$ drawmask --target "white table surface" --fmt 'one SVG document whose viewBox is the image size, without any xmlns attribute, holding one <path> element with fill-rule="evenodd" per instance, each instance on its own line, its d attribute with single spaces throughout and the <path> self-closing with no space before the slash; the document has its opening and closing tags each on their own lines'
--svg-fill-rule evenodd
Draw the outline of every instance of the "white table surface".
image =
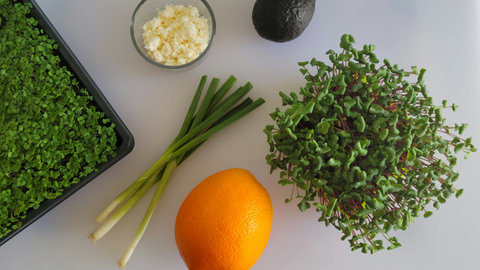
<svg viewBox="0 0 480 270">
<path fill-rule="evenodd" d="M 263 97 L 267 102 L 254 112 L 210 139 L 176 171 L 161 200 L 146 232 L 128 264 L 127 269 L 186 269 L 176 247 L 174 236 L 174 225 L 176 214 L 183 200 L 195 185 L 213 173 L 233 167 L 249 169 L 266 188 L 273 200 L 274 218 L 271 236 L 264 253 L 252 269 L 478 269 L 477 261 L 480 254 L 478 226 L 480 222 L 478 192 L 480 188 L 478 173 L 480 153 L 474 154 L 467 160 L 459 159 L 458 169 L 462 175 L 455 185 L 466 190 L 460 200 L 453 197 L 428 219 L 420 218 L 406 230 L 393 233 L 404 246 L 393 251 L 382 251 L 373 255 L 350 251 L 349 244 L 340 240 L 341 232 L 317 222 L 319 215 L 313 209 L 301 214 L 294 204 L 286 205 L 283 200 L 290 195 L 290 189 L 277 184 L 279 171 L 271 175 L 264 159 L 269 150 L 263 128 L 272 122 L 268 114 L 282 104 L 277 92 L 297 92 L 305 83 L 296 63 L 315 58 L 328 62 L 325 52 L 329 49 L 339 50 L 339 41 L 342 34 L 349 33 L 355 37 L 359 49 L 365 44 L 376 44 L 378 59 L 386 58 L 406 69 L 414 65 L 427 68 L 426 83 L 437 104 L 446 99 L 459 105 L 457 112 L 444 112 L 449 124 L 466 122 L 470 124 L 463 137 L 474 136 L 474 145 L 480 142 L 479 100 L 480 46 L 480 1 L 470 0 L 451 1 L 427 0 L 352 0 L 318 1 L 313 20 L 300 38 L 287 43 L 279 44 L 261 39 L 254 30 L 251 17 L 254 0 L 209 0 L 217 20 L 217 35 L 208 59 L 195 69 L 180 73 L 167 72 L 148 63 L 137 54 L 130 39 L 129 26 L 132 13 L 138 2 L 130 0 L 37 0 L 38 3 L 135 137 L 135 148 L 129 155 L 0 248 L 0 270 L 36 270 L 117 269 L 116 263 L 132 238 L 149 203 L 152 191 L 131 210 L 117 226 L 94 246 L 86 236 L 97 227 L 94 217 L 159 157 L 176 135 L 201 76 L 217 77 L 224 81 L 232 74 L 238 78 L 236 87 L 249 81 L 255 86 L 249 95 L 253 98 Z"/>
</svg>

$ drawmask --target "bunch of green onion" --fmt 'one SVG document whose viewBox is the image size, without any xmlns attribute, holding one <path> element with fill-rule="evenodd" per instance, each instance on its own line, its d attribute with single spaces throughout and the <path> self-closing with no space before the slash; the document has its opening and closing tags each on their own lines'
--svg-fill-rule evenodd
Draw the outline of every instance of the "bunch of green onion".
<svg viewBox="0 0 480 270">
<path fill-rule="evenodd" d="M 261 98 L 254 100 L 247 98 L 237 106 L 234 106 L 253 88 L 249 82 L 224 99 L 227 92 L 232 88 L 236 81 L 235 76 L 230 76 L 224 84 L 217 90 L 220 80 L 213 78 L 197 112 L 198 104 L 208 77 L 203 76 L 192 101 L 180 131 L 178 135 L 159 159 L 133 183 L 112 202 L 95 220 L 103 224 L 89 236 L 94 243 L 105 235 L 145 194 L 152 187 L 158 182 L 159 183 L 144 217 L 134 237 L 118 263 L 119 267 L 124 268 L 145 231 L 156 207 L 173 173 L 179 164 L 187 158 L 204 142 L 217 132 L 238 120 L 266 102 Z M 114 209 L 125 201 L 125 202 L 114 214 L 110 216 Z"/>
</svg>

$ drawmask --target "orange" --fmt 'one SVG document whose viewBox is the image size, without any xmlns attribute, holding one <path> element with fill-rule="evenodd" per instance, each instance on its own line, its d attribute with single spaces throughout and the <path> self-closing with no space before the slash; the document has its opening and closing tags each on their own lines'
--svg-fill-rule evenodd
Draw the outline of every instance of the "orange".
<svg viewBox="0 0 480 270">
<path fill-rule="evenodd" d="M 271 199 L 266 190 L 248 170 L 235 168 L 222 171 L 212 175 L 204 180 L 195 187 L 186 198 L 181 206 L 177 215 L 175 227 L 175 238 L 179 252 L 188 269 L 193 270 L 248 270 L 255 264 L 266 247 L 270 234 L 272 223 L 273 211 Z"/>
</svg>

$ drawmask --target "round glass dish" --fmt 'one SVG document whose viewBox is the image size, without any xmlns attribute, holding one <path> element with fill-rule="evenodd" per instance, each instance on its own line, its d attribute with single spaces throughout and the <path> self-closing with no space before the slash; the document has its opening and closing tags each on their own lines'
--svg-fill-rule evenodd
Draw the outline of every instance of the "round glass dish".
<svg viewBox="0 0 480 270">
<path fill-rule="evenodd" d="M 209 5 L 205 0 L 142 0 L 136 8 L 131 19 L 130 32 L 133 44 L 138 53 L 148 62 L 156 66 L 169 70 L 183 71 L 191 69 L 199 65 L 206 57 L 213 43 L 216 31 L 216 23 L 213 11 Z M 199 12 L 199 15 L 205 17 L 207 21 L 210 38 L 206 49 L 195 59 L 185 64 L 173 66 L 171 65 L 165 65 L 155 61 L 149 56 L 144 46 L 144 40 L 142 35 L 144 24 L 157 16 L 158 11 L 164 10 L 168 4 L 178 5 L 182 5 L 186 7 L 190 5 L 197 8 Z"/>
</svg>

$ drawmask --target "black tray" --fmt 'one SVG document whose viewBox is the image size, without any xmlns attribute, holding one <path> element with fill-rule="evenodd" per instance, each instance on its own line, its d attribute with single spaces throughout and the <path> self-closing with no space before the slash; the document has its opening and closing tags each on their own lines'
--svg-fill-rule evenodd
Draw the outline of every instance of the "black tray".
<svg viewBox="0 0 480 270">
<path fill-rule="evenodd" d="M 54 27 L 34 0 L 17 0 L 18 3 L 31 3 L 32 6 L 30 15 L 38 21 L 37 27 L 41 28 L 51 39 L 55 40 L 58 47 L 57 52 L 62 60 L 61 64 L 67 67 L 79 83 L 79 86 L 86 89 L 94 99 L 90 102 L 94 105 L 101 111 L 116 125 L 115 130 L 117 137 L 117 142 L 116 157 L 110 157 L 108 161 L 97 165 L 98 171 L 92 173 L 85 177 L 82 177 L 78 183 L 74 184 L 67 188 L 63 188 L 63 194 L 54 199 L 43 201 L 37 209 L 31 209 L 27 211 L 26 218 L 21 220 L 22 224 L 20 228 L 13 230 L 8 234 L 0 239 L 0 246 L 1 246 L 45 214 L 91 181 L 121 159 L 131 152 L 134 146 L 134 139 L 132 135 L 125 125 L 108 102 L 99 89 Z"/>
</svg>

